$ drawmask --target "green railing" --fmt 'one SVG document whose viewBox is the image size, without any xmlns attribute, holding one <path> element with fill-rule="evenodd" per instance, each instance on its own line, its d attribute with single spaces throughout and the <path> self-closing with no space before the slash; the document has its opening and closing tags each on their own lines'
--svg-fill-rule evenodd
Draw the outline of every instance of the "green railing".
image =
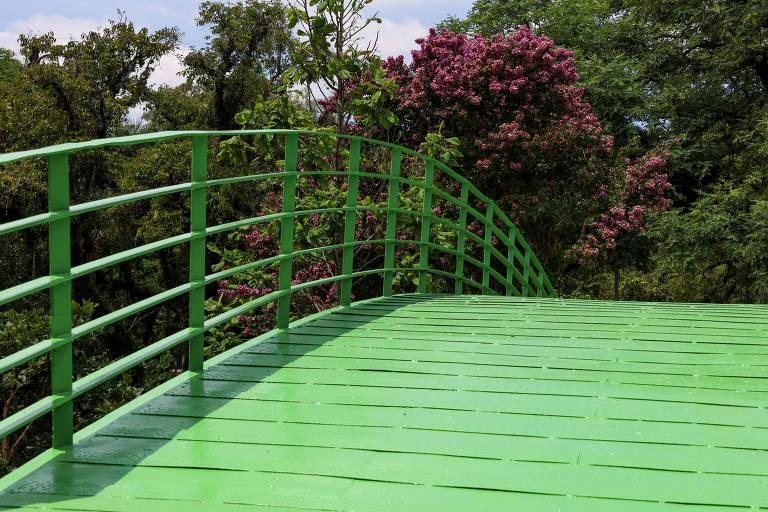
<svg viewBox="0 0 768 512">
<path fill-rule="evenodd" d="M 465 179 L 440 162 L 403 147 L 366 138 L 325 133 L 284 130 L 253 130 L 245 131 L 173 131 L 64 144 L 33 150 L 0 155 L 0 165 L 31 158 L 46 157 L 48 166 L 48 212 L 0 225 L 0 235 L 48 223 L 50 275 L 0 291 L 0 306 L 44 290 L 50 290 L 50 337 L 0 360 L 0 374 L 50 352 L 51 394 L 0 422 L 0 439 L 51 411 L 54 449 L 71 445 L 73 433 L 73 400 L 96 386 L 181 343 L 189 341 L 188 371 L 199 372 L 203 369 L 204 332 L 255 308 L 277 301 L 277 329 L 288 328 L 291 294 L 297 290 L 341 281 L 340 304 L 345 307 L 351 303 L 353 278 L 383 273 L 382 296 L 392 296 L 395 272 L 418 272 L 418 293 L 427 293 L 427 274 L 436 274 L 455 280 L 454 294 L 462 294 L 464 285 L 475 287 L 485 294 L 498 294 L 491 285 L 491 277 L 507 295 L 549 297 L 555 294 L 542 266 L 511 220 L 490 200 Z M 69 179 L 69 153 L 108 146 L 123 146 L 190 137 L 193 144 L 190 182 L 70 206 Z M 70 258 L 70 219 L 78 215 L 136 201 L 186 191 L 191 193 L 190 231 L 73 267 Z M 189 246 L 189 282 L 74 327 L 72 323 L 71 281 L 116 264 L 187 242 Z M 189 294 L 188 327 L 77 380 L 72 381 L 72 343 L 82 336 L 183 294 Z M 214 180 L 207 180 L 207 149 L 210 136 L 257 135 L 267 134 L 285 136 L 284 172 L 250 175 Z M 283 181 L 282 212 L 213 226 L 206 226 L 207 187 L 280 177 Z M 280 221 L 279 255 L 206 275 L 206 237 L 242 227 L 272 221 Z M 206 320 L 204 306 L 206 285 L 259 266 L 279 264 L 278 290 Z M 336 137 L 349 140 L 349 165 L 347 170 L 298 172 L 298 136 Z M 311 210 L 296 210 L 296 177 L 314 174 L 345 175 L 347 180 L 346 206 Z M 300 216 L 335 212 L 345 214 L 343 243 L 294 251 L 294 219 Z M 342 250 L 342 274 L 299 284 L 292 284 L 292 263 L 295 256 L 332 249 Z M 386 234 L 384 240 L 355 240 L 356 213 L 371 210 L 386 212 Z M 390 184 L 387 207 L 357 206 L 358 181 L 362 177 L 388 180 Z M 390 175 L 360 172 L 361 146 L 363 142 L 391 148 Z M 354 247 L 373 243 L 384 244 L 384 266 L 378 269 L 354 271 Z M 396 237 L 397 215 L 413 215 L 421 218 L 420 240 L 401 240 Z M 400 184 L 424 189 L 422 211 L 399 208 Z M 418 267 L 397 267 L 394 262 L 396 244 L 416 244 L 419 248 Z M 425 164 L 424 181 L 400 177 L 402 155 L 413 155 Z M 456 233 L 456 249 L 430 242 L 430 225 L 434 221 Z M 435 215 L 431 208 L 434 196 L 459 209 L 458 224 Z M 454 273 L 429 266 L 430 251 L 446 252 L 457 259 Z M 460 197 L 454 197 L 434 183 L 435 168 L 460 185 Z M 467 239 L 482 247 L 482 262 L 465 252 Z M 466 228 L 469 215 L 482 224 L 485 236 L 480 237 Z M 482 270 L 481 283 L 474 280 L 463 271 L 466 262 Z M 506 269 L 505 275 L 494 268 L 492 256 Z M 471 204 L 485 204 L 485 212 L 478 211 Z M 503 247 L 501 251 L 492 243 L 494 235 Z"/>
</svg>

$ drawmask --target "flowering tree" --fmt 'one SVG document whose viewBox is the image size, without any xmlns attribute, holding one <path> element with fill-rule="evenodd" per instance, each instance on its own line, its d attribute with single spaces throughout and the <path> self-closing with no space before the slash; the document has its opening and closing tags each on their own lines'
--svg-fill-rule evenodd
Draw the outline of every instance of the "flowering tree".
<svg viewBox="0 0 768 512">
<path fill-rule="evenodd" d="M 567 252 L 566 256 L 577 258 L 580 263 L 602 256 L 609 257 L 611 249 L 617 249 L 617 238 L 624 234 L 644 232 L 643 219 L 648 212 L 659 212 L 665 210 L 671 202 L 664 194 L 671 186 L 667 179 L 667 174 L 662 171 L 667 163 L 666 158 L 671 155 L 667 149 L 668 143 L 656 147 L 641 157 L 632 160 L 626 157 L 622 166 L 609 169 L 609 180 L 599 185 L 597 193 L 593 198 L 598 204 L 603 206 L 604 212 L 591 219 L 582 239 Z"/>
<path fill-rule="evenodd" d="M 564 254 L 574 255 L 581 263 L 615 247 L 614 230 L 641 230 L 643 212 L 662 209 L 667 205 L 662 196 L 669 185 L 662 170 L 666 163 L 657 149 L 633 163 L 619 163 L 612 137 L 604 133 L 599 121 L 583 98 L 571 51 L 558 47 L 547 37 L 535 35 L 525 26 L 507 37 L 499 35 L 487 38 L 431 29 L 428 37 L 417 40 L 421 49 L 413 51 L 413 62 L 407 66 L 402 57 L 389 59 L 383 64 L 397 84 L 395 112 L 400 120 L 403 139 L 416 147 L 440 127 L 443 136 L 458 139 L 462 156 L 458 161 L 461 172 L 500 204 L 535 246 L 538 255 L 555 271 Z M 570 249 L 581 236 L 585 236 L 579 248 Z M 596 234 L 584 232 L 584 226 L 591 226 Z"/>
</svg>

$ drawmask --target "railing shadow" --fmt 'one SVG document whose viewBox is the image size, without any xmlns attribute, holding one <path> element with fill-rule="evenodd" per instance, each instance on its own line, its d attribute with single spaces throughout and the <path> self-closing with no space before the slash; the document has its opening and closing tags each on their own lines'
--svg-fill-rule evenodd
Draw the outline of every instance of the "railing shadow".
<svg viewBox="0 0 768 512">
<path fill-rule="evenodd" d="M 120 487 L 119 482 L 138 467 L 188 467 L 149 460 L 153 455 L 171 442 L 183 431 L 193 426 L 262 383 L 287 365 L 323 346 L 328 342 L 378 319 L 381 315 L 360 316 L 360 323 L 352 326 L 337 321 L 338 334 L 315 337 L 313 344 L 295 343 L 302 335 L 300 330 L 320 320 L 327 321 L 383 299 L 358 302 L 325 314 L 314 315 L 291 325 L 287 330 L 273 331 L 217 356 L 202 374 L 190 377 L 136 408 L 130 403 L 120 409 L 127 410 L 113 421 L 49 460 L 44 464 L 0 492 L 0 508 L 67 502 L 73 500 L 84 500 L 99 495 L 107 499 L 156 498 L 145 489 L 129 485 L 136 493 L 133 497 Z M 256 358 L 260 352 L 281 355 L 282 363 L 278 365 L 243 365 L 243 356 L 246 352 Z M 191 396 L 198 402 L 191 413 L 168 408 L 183 396 Z M 188 479 L 179 479 L 162 483 L 177 489 L 169 494 L 183 495 L 184 486 L 198 485 Z M 391 313 L 407 305 L 432 300 L 428 297 L 409 295 L 402 306 L 393 305 L 382 313 Z M 143 426 L 149 417 L 166 419 L 160 436 L 155 425 L 153 432 Z M 213 464 L 209 467 L 196 465 L 195 469 L 224 469 Z M 253 443 L 268 444 L 268 440 L 254 438 Z M 285 333 L 292 334 L 287 342 Z M 228 370 L 237 366 L 238 372 Z M 275 420 L 265 416 L 266 421 Z"/>
</svg>

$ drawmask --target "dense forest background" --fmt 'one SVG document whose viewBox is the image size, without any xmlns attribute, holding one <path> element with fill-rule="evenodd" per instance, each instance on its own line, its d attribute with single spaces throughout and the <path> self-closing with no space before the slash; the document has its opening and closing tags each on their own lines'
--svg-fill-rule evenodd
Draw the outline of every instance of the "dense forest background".
<svg viewBox="0 0 768 512">
<path fill-rule="evenodd" d="M 299 128 L 361 134 L 409 146 L 442 159 L 492 197 L 513 218 L 546 267 L 560 297 L 627 300 L 768 303 L 768 5 L 760 0 L 477 0 L 465 17 L 451 17 L 425 35 L 411 57 L 380 56 L 359 38 L 360 29 L 378 20 L 365 14 L 366 0 L 279 3 L 251 1 L 200 3 L 198 23 L 210 31 L 206 44 L 184 56 L 184 85 L 150 88 L 148 78 L 162 57 L 177 49 L 181 33 L 172 27 L 153 32 L 134 26 L 122 11 L 105 28 L 62 44 L 52 34 L 22 35 L 19 55 L 0 47 L 0 154 L 64 142 L 171 129 Z M 161 142 L 145 146 L 84 152 L 71 159 L 72 204 L 187 181 L 191 162 L 189 142 Z M 73 265 L 188 231 L 189 196 L 179 193 L 76 217 L 72 223 Z M 187 281 L 187 246 L 177 246 L 76 280 L 73 292 L 76 325 Z M 186 302 L 181 297 L 75 341 L 75 379 L 185 326 Z M 75 402 L 77 429 L 184 369 L 183 348 L 142 364 Z M 46 207 L 46 163 L 32 160 L 0 168 L 0 224 L 44 211 Z M 281 153 L 280 141 L 263 138 L 210 138 L 209 178 L 273 170 Z M 0 290 L 48 273 L 46 228 L 35 228 L 5 236 L 0 257 Z M 48 337 L 47 295 L 37 294 L 0 309 L 0 358 Z M 279 210 L 278 186 L 251 184 L 216 188 L 209 193 L 208 223 L 220 223 Z M 266 224 L 209 239 L 208 265 L 214 270 L 275 254 L 278 225 Z M 0 403 L 3 419 L 50 392 L 48 359 L 42 357 L 2 375 Z M 208 289 L 207 309 L 213 314 L 275 289 L 274 269 L 266 267 Z M 43 417 L 0 442 L 0 472 L 19 465 L 49 445 L 49 420 Z M 207 337 L 206 354 L 215 354 L 273 326 L 273 306 L 232 321 Z M 313 138 L 302 144 L 302 169 L 342 169 L 348 149 Z M 299 248 L 338 243 L 344 220 L 317 216 L 296 227 Z M 299 206 L 343 205 L 345 194 L 341 180 L 302 180 Z M 298 261 L 294 280 L 306 281 L 338 272 L 339 254 L 330 253 Z M 336 305 L 338 290 L 330 286 L 294 297 L 295 317 Z M 361 220 L 358 238 L 380 239 L 385 220 L 369 214 Z M 360 204 L 386 204 L 385 190 L 362 180 Z M 371 172 L 386 172 L 387 154 L 368 154 L 362 164 Z M 373 265 L 380 256 L 379 246 L 361 247 L 355 261 Z M 380 285 L 374 278 L 354 284 L 358 299 L 374 294 Z M 415 276 L 403 274 L 395 284 L 401 292 L 413 289 Z M 399 233 L 418 232 L 415 218 L 398 224 Z M 143 106 L 143 121 L 129 122 L 128 111 Z M 436 230 L 432 239 L 449 246 L 455 241 Z M 416 191 L 404 197 L 418 211 L 421 198 Z M 419 177 L 420 169 L 405 162 L 405 172 Z M 404 251 L 397 264 L 412 265 Z"/>
</svg>

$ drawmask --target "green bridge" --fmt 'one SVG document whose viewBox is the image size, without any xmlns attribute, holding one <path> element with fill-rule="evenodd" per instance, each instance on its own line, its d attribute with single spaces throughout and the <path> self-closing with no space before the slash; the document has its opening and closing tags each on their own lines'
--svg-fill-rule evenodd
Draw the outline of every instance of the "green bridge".
<svg viewBox="0 0 768 512">
<path fill-rule="evenodd" d="M 768 307 L 758 305 L 662 304 L 558 299 L 538 259 L 508 217 L 485 195 L 441 163 L 398 146 L 362 138 L 284 130 L 236 132 L 241 135 L 269 135 L 285 147 L 284 171 L 213 180 L 207 178 L 208 138 L 235 132 L 166 132 L 56 146 L 0 156 L 0 165 L 32 157 L 48 159 L 49 212 L 0 225 L 0 235 L 41 225 L 48 225 L 50 274 L 0 292 L 0 305 L 49 289 L 51 314 L 50 338 L 0 360 L 2 373 L 47 354 L 51 364 L 51 395 L 0 421 L 1 438 L 51 413 L 53 447 L 0 481 L 0 508 L 94 511 L 565 511 L 725 511 L 768 510 Z M 68 155 L 84 149 L 192 138 L 192 161 L 190 182 L 71 206 Z M 143 199 L 184 192 L 191 194 L 190 232 L 75 266 L 70 259 L 70 221 L 74 216 Z M 72 281 L 104 268 L 178 244 L 189 244 L 189 282 L 83 324 L 72 326 Z M 72 349 L 78 338 L 184 294 L 189 298 L 189 326 L 73 382 Z M 188 342 L 188 371 L 73 434 L 73 403 L 80 395 L 152 357 Z M 341 137 L 349 147 L 349 168 L 336 172 L 347 184 L 347 206 L 312 210 L 296 209 L 296 186 L 298 169 L 299 137 Z M 214 226 L 206 225 L 207 188 L 254 180 L 282 180 L 283 212 Z M 205 237 L 264 222 L 280 222 L 279 255 L 208 275 Z M 279 264 L 279 289 L 219 315 L 205 318 L 205 287 L 244 271 Z M 276 329 L 204 362 L 205 333 L 242 314 L 277 302 Z M 297 250 L 293 238 L 296 218 L 316 213 L 344 216 L 344 240 L 337 245 Z M 335 282 L 340 284 L 340 306 L 290 323 L 291 293 Z M 295 256 L 330 249 L 341 251 L 343 266 L 340 275 L 298 284 L 291 279 Z M 386 215 L 386 237 L 381 240 L 355 240 L 355 224 L 359 212 L 372 209 Z M 387 207 L 360 206 L 357 199 L 359 179 L 382 179 L 389 188 Z M 387 146 L 391 151 L 390 174 L 361 172 L 361 146 Z M 354 262 L 355 247 L 372 242 L 383 246 L 382 267 L 362 270 Z M 353 279 L 381 275 L 377 298 L 353 302 Z M 405 215 L 420 218 L 420 239 L 404 240 L 397 234 L 397 217 Z M 420 212 L 400 207 L 400 186 L 423 188 Z M 393 295 L 393 280 L 400 272 L 418 276 L 418 293 Z M 429 238 L 434 222 L 456 234 L 454 247 L 445 247 Z M 424 170 L 422 180 L 400 176 L 402 159 L 419 159 Z M 413 267 L 399 267 L 395 252 L 411 247 L 416 251 Z M 455 207 L 459 219 L 445 218 L 432 208 L 437 199 Z M 451 289 L 437 289 L 428 276 L 436 276 Z M 481 256 L 466 249 L 468 241 L 480 248 Z M 468 229 L 471 222 L 481 223 L 482 231 Z"/>
</svg>

